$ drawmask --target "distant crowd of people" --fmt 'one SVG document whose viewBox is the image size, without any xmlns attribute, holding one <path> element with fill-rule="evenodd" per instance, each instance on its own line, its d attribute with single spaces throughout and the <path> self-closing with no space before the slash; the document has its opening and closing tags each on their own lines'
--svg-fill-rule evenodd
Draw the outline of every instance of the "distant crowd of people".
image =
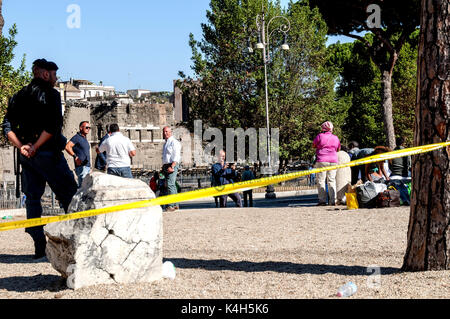
<svg viewBox="0 0 450 319">
<path fill-rule="evenodd" d="M 383 183 L 392 180 L 404 180 L 410 178 L 411 174 L 411 160 L 410 156 L 364 165 L 354 166 L 350 168 L 342 168 L 338 170 L 330 170 L 322 172 L 316 174 L 317 184 L 319 199 L 319 206 L 329 205 L 333 206 L 345 203 L 345 193 L 349 184 L 354 185 L 359 181 L 363 182 L 370 181 L 379 183 Z M 347 163 L 367 157 L 383 153 L 392 151 L 389 147 L 383 146 L 377 146 L 373 148 L 359 148 L 359 144 L 355 141 L 350 142 L 348 147 L 342 146 L 338 137 L 333 134 L 333 124 L 328 121 L 321 125 L 321 133 L 317 135 L 313 142 L 313 147 L 316 151 L 314 163 L 314 168 L 324 168 Z M 400 150 L 405 148 L 404 146 L 405 140 L 401 137 L 396 137 L 396 150 Z"/>
<path fill-rule="evenodd" d="M 248 165 L 245 166 L 242 174 L 240 177 L 238 174 L 235 163 L 226 163 L 226 154 L 224 150 L 220 150 L 217 163 L 213 164 L 211 168 L 211 187 L 219 187 L 241 181 L 247 181 L 255 179 L 255 175 Z M 243 192 L 244 201 L 243 205 L 241 196 L 239 192 L 219 196 L 215 197 L 215 201 L 216 207 L 227 207 L 227 200 L 229 196 L 232 199 L 237 207 L 253 207 L 253 190 L 247 190 Z"/>
</svg>

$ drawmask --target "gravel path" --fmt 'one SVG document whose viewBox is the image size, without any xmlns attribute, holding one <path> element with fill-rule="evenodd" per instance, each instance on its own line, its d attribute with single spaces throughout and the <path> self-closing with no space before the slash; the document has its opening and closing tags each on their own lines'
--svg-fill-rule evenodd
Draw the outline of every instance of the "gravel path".
<svg viewBox="0 0 450 319">
<path fill-rule="evenodd" d="M 84 298 L 119 299 L 135 298 L 139 299 L 206 298 L 219 299 L 226 298 L 273 299 L 334 298 L 338 287 L 349 281 L 356 282 L 359 291 L 351 298 L 450 298 L 450 271 L 405 273 L 400 271 L 405 251 L 409 211 L 408 207 L 397 208 L 348 211 L 345 207 L 336 208 L 322 207 L 297 207 L 273 209 L 255 208 L 237 209 L 185 210 L 173 213 L 164 213 L 164 259 L 173 262 L 177 271 L 176 280 L 164 279 L 153 283 L 129 285 L 101 285 L 74 291 L 66 288 L 59 275 L 48 262 L 32 262 L 33 247 L 31 239 L 22 229 L 0 233 L 0 298 L 62 298 L 73 299 Z"/>
</svg>

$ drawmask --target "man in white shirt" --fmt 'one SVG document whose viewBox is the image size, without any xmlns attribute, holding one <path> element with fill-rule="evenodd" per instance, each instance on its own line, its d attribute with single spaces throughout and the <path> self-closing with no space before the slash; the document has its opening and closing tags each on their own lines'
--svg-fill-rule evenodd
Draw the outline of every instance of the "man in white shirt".
<svg viewBox="0 0 450 319">
<path fill-rule="evenodd" d="M 107 173 L 109 174 L 127 178 L 133 178 L 131 171 L 131 157 L 134 157 L 136 154 L 136 150 L 134 146 L 129 138 L 122 135 L 117 124 L 110 124 L 110 130 L 111 134 L 109 138 L 104 141 L 96 150 L 97 154 L 101 153 L 106 152 L 107 162 Z"/>
<path fill-rule="evenodd" d="M 171 128 L 167 126 L 163 128 L 163 137 L 166 141 L 163 148 L 163 153 L 162 157 L 163 165 L 162 169 L 166 177 L 167 181 L 168 195 L 177 194 L 176 179 L 181 159 L 181 145 L 179 141 L 172 136 Z M 179 209 L 179 206 L 174 203 L 173 204 L 169 204 L 166 210 L 169 211 L 174 211 Z"/>
</svg>

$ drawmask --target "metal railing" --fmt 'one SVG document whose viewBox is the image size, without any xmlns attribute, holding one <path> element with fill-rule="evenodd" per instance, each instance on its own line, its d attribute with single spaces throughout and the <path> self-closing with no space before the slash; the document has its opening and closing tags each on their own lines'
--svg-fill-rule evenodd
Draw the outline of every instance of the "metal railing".
<svg viewBox="0 0 450 319">
<path fill-rule="evenodd" d="M 24 207 L 21 204 L 21 200 L 19 199 L 15 199 L 17 200 L 0 200 L 0 210 L 16 209 Z"/>
</svg>

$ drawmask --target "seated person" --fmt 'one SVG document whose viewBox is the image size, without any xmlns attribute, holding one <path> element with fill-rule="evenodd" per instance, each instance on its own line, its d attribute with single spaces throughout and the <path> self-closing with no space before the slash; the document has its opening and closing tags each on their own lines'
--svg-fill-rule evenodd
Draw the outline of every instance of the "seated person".
<svg viewBox="0 0 450 319">
<path fill-rule="evenodd" d="M 380 173 L 378 165 L 377 164 L 379 163 L 374 163 L 369 165 L 367 180 L 377 183 L 384 183 L 385 181 L 384 175 Z"/>
<path fill-rule="evenodd" d="M 386 170 L 385 168 L 384 161 L 380 161 L 380 162 L 373 163 L 366 165 L 365 169 L 365 173 L 366 179 L 370 180 L 370 175 L 376 166 L 377 169 L 377 173 L 381 175 L 384 179 L 384 181 L 389 181 L 390 179 L 389 175 Z M 375 147 L 373 153 L 369 156 L 372 156 L 383 153 L 391 151 L 389 147 L 380 146 L 376 146 L 378 147 Z"/>
<path fill-rule="evenodd" d="M 411 172 L 411 156 L 406 156 L 401 158 L 397 158 L 389 160 L 389 167 L 392 172 L 391 177 L 391 179 L 408 179 L 410 176 Z M 395 150 L 399 150 L 404 149 L 404 139 L 401 137 L 397 137 L 396 140 L 397 148 L 396 146 Z"/>
</svg>

